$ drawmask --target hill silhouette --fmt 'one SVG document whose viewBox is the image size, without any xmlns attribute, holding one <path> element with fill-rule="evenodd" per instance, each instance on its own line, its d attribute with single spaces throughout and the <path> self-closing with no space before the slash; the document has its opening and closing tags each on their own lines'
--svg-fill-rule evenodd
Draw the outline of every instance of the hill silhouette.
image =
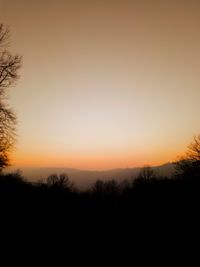
<svg viewBox="0 0 200 267">
<path fill-rule="evenodd" d="M 107 181 L 113 179 L 119 182 L 128 179 L 136 179 L 138 175 L 142 168 L 122 168 L 98 171 L 94 170 L 84 170 L 69 168 L 22 168 L 21 170 L 24 176 L 30 181 L 34 182 L 40 180 L 44 180 L 53 173 L 67 173 L 71 181 L 73 181 L 79 188 L 83 189 L 87 189 L 87 187 L 91 186 L 95 181 L 99 179 Z M 155 173 L 158 177 L 171 177 L 175 172 L 174 164 L 170 163 L 167 163 L 162 165 L 153 167 L 152 168 Z M 6 172 L 11 172 L 15 171 L 15 168 L 8 168 Z"/>
</svg>

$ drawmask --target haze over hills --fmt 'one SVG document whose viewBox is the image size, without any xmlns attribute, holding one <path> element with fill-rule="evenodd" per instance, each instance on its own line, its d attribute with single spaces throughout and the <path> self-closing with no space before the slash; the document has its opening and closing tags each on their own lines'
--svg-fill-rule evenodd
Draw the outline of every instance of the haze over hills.
<svg viewBox="0 0 200 267">
<path fill-rule="evenodd" d="M 142 168 L 125 168 L 106 170 L 96 171 L 98 170 L 82 170 L 70 168 L 22 168 L 21 170 L 24 177 L 29 180 L 33 181 L 44 180 L 50 175 L 55 173 L 57 174 L 61 173 L 65 173 L 69 176 L 70 180 L 74 182 L 77 186 L 81 188 L 85 188 L 89 186 L 99 179 L 104 180 L 109 180 L 114 179 L 117 181 L 121 181 L 127 179 L 132 179 L 136 178 Z M 156 175 L 170 177 L 175 171 L 173 163 L 167 163 L 159 166 L 152 167 Z M 16 170 L 12 167 L 7 170 L 12 171 Z"/>
</svg>

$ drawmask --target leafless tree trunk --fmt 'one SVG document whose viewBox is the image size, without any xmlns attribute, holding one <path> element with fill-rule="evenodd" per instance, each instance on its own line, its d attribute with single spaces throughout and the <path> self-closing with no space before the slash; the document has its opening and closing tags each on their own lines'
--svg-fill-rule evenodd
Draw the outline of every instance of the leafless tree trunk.
<svg viewBox="0 0 200 267">
<path fill-rule="evenodd" d="M 2 24 L 0 24 L 0 170 L 5 167 L 9 165 L 9 154 L 11 151 L 15 142 L 16 132 L 16 117 L 13 111 L 9 107 L 6 102 L 6 97 L 7 89 L 10 85 L 14 84 L 18 77 L 18 71 L 21 66 L 21 60 L 22 62 L 21 56 L 17 55 L 13 55 L 5 48 L 8 46 L 9 36 L 9 29 Z"/>
</svg>

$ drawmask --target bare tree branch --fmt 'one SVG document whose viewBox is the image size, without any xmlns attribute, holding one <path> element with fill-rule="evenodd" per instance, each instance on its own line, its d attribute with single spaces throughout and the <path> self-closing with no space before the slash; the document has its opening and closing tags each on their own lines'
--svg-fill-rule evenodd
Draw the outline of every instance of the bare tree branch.
<svg viewBox="0 0 200 267">
<path fill-rule="evenodd" d="M 186 177 L 195 177 L 199 175 L 200 171 L 200 134 L 196 136 L 195 135 L 193 141 L 188 147 L 188 151 L 187 151 L 185 156 L 181 158 L 178 162 L 174 163 L 176 164 L 176 168 L 178 172 L 178 174 L 180 174 Z"/>
<path fill-rule="evenodd" d="M 18 55 L 13 55 L 8 51 L 4 48 L 8 45 L 9 35 L 9 29 L 2 24 L 0 24 L 0 170 L 5 167 L 9 165 L 9 154 L 12 150 L 14 146 L 16 139 L 16 117 L 14 113 L 5 102 L 4 95 L 5 97 L 6 90 L 9 86 L 15 83 L 19 76 L 18 71 L 21 66 L 22 58 Z"/>
</svg>

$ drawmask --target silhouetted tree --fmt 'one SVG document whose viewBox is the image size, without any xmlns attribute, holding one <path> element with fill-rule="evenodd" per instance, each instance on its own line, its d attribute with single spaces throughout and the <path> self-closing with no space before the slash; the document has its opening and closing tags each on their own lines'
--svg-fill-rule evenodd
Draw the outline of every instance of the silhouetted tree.
<svg viewBox="0 0 200 267">
<path fill-rule="evenodd" d="M 138 176 L 139 179 L 143 179 L 146 180 L 150 179 L 155 178 L 155 174 L 151 167 L 149 166 L 145 166 L 147 167 L 142 168 Z"/>
<path fill-rule="evenodd" d="M 120 192 L 120 187 L 118 183 L 114 180 L 110 180 L 106 181 L 97 180 L 94 184 L 91 191 L 93 195 L 97 196 L 98 197 L 116 197 Z"/>
<path fill-rule="evenodd" d="M 0 170 L 5 167 L 9 165 L 9 153 L 13 147 L 15 140 L 15 135 L 16 117 L 14 113 L 8 106 L 5 101 L 6 89 L 15 82 L 18 77 L 18 70 L 21 66 L 21 57 L 18 55 L 13 55 L 5 49 L 8 44 L 9 34 L 9 30 L 2 24 L 0 24 Z"/>
<path fill-rule="evenodd" d="M 70 181 L 68 176 L 66 175 L 68 174 L 63 173 L 61 174 L 54 174 L 50 175 L 47 179 L 47 184 L 50 188 L 57 189 L 64 189 L 65 191 L 72 192 L 75 190 L 74 184 Z"/>
<path fill-rule="evenodd" d="M 116 196 L 119 192 L 119 187 L 118 183 L 114 180 L 108 180 L 110 181 L 106 181 L 104 184 L 104 190 L 106 194 L 112 196 Z"/>
<path fill-rule="evenodd" d="M 194 136 L 194 140 L 193 141 L 188 147 L 188 151 L 187 151 L 185 156 L 181 158 L 181 160 L 177 162 L 175 162 L 177 171 L 178 171 L 178 175 L 182 175 L 180 176 L 189 178 L 194 177 L 192 178 L 199 177 L 200 179 L 200 133 L 198 136 Z"/>
<path fill-rule="evenodd" d="M 92 187 L 91 191 L 92 191 L 93 194 L 98 195 L 103 195 L 104 189 L 104 182 L 101 180 L 97 180 Z"/>
<path fill-rule="evenodd" d="M 187 157 L 188 159 L 199 163 L 200 161 L 200 133 L 198 136 L 194 136 L 194 141 L 190 144 L 188 148 Z"/>
</svg>

